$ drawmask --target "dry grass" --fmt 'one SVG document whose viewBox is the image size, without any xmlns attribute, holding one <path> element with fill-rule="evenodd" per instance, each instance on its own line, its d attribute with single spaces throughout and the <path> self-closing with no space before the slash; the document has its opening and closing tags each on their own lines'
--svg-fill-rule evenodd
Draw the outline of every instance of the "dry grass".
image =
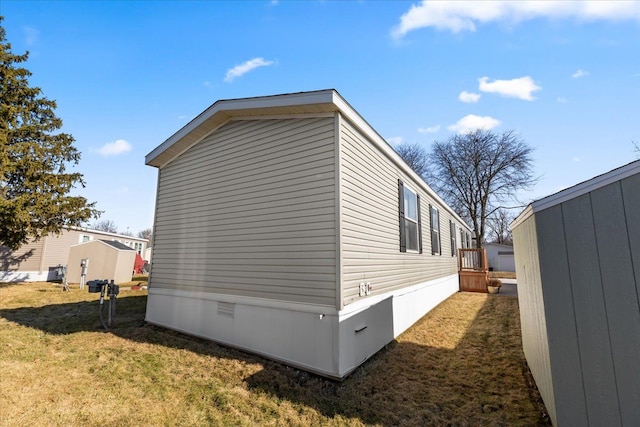
<svg viewBox="0 0 640 427">
<path fill-rule="evenodd" d="M 0 426 L 35 425 L 168 426 L 221 425 L 253 426 L 258 425 L 417 425 L 545 425 L 547 421 L 521 351 L 517 299 L 474 294 L 459 293 L 443 303 L 342 382 L 334 382 L 251 355 L 198 339 L 143 324 L 146 296 L 143 291 L 123 291 L 118 298 L 117 326 L 108 332 L 100 330 L 97 295 L 75 289 L 67 293 L 52 284 L 0 285 Z"/>
</svg>

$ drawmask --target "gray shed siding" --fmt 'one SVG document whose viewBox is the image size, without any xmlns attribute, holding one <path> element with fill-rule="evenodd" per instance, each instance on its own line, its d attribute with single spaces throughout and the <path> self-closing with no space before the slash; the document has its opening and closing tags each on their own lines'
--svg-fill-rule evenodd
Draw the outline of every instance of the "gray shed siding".
<svg viewBox="0 0 640 427">
<path fill-rule="evenodd" d="M 589 191 L 537 212 L 514 228 L 514 240 L 519 240 L 516 251 L 519 285 L 521 268 L 530 268 L 533 261 L 527 259 L 538 254 L 540 269 L 540 283 L 530 282 L 528 275 L 519 288 L 541 286 L 544 301 L 520 300 L 525 309 L 521 311 L 525 353 L 536 378 L 549 376 L 544 361 L 535 360 L 546 355 L 526 354 L 525 329 L 547 328 L 550 369 L 553 384 L 552 394 L 545 383 L 537 384 L 550 411 L 555 407 L 556 418 L 554 422 L 559 425 L 635 425 L 640 419 L 640 376 L 637 369 L 640 356 L 640 277 L 640 173 Z M 546 323 L 525 317 L 530 304 L 543 304 L 546 317 Z M 534 219 L 537 241 L 526 240 L 527 222 Z M 544 332 L 540 331 L 538 339 L 544 340 Z M 547 403 L 549 399 L 555 400 L 551 406 Z"/>
<path fill-rule="evenodd" d="M 581 359 L 576 331 L 577 327 L 573 296 L 561 206 L 555 206 L 537 214 L 535 218 L 538 247 L 535 249 L 540 257 L 540 283 L 542 288 L 550 360 L 554 394 L 550 397 L 544 396 L 545 402 L 555 397 L 556 425 L 562 425 L 569 420 L 575 420 L 578 425 L 587 425 L 586 403 L 584 399 Z M 520 268 L 518 263 L 516 275 L 519 275 Z M 527 327 L 543 327 L 534 324 Z M 529 362 L 531 366 L 537 362 Z"/>
<path fill-rule="evenodd" d="M 154 238 L 154 253 L 151 283 L 154 288 L 199 291 L 332 306 L 336 306 L 336 225 L 334 117 L 269 120 L 241 120 L 228 122 L 209 137 L 192 147 L 159 171 L 159 177 Z"/>
<path fill-rule="evenodd" d="M 516 266 L 518 273 L 518 298 L 522 329 L 522 337 L 523 349 L 533 376 L 552 420 L 556 422 L 556 413 L 549 352 L 549 347 L 544 305 L 544 297 L 542 291 L 535 217 L 530 217 L 514 231 L 514 247 Z"/>
<path fill-rule="evenodd" d="M 343 301 L 345 305 L 359 298 L 359 283 L 364 281 L 371 283 L 374 295 L 383 293 L 457 273 L 457 256 L 451 256 L 451 249 L 449 221 L 453 219 L 449 212 L 424 191 L 347 120 L 340 120 L 341 203 L 342 276 Z M 399 251 L 398 178 L 420 195 L 420 206 L 422 221 L 423 254 Z M 438 209 L 440 215 L 441 255 L 432 255 L 429 224 L 429 207 L 430 203 Z M 456 221 L 456 230 L 460 229 L 460 224 Z M 459 230 L 455 237 L 459 237 Z"/>
</svg>

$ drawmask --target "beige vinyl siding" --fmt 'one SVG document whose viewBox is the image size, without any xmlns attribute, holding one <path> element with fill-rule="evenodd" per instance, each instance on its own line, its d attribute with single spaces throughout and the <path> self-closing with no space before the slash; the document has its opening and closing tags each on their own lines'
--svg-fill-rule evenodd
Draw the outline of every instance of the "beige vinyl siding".
<svg viewBox="0 0 640 427">
<path fill-rule="evenodd" d="M 359 283 L 365 281 L 371 284 L 374 295 L 457 273 L 457 257 L 451 257 L 449 222 L 451 215 L 423 191 L 390 160 L 368 141 L 357 129 L 345 119 L 341 121 L 341 180 L 342 186 L 341 215 L 344 305 L 359 299 Z M 400 252 L 399 242 L 398 191 L 398 178 L 420 195 L 423 253 Z M 429 223 L 429 203 L 439 209 L 440 217 L 441 255 L 431 255 L 431 245 Z M 454 220 L 458 230 L 461 225 Z"/>
<path fill-rule="evenodd" d="M 31 241 L 24 245 L 16 251 L 12 252 L 8 247 L 0 246 L 0 271 L 40 271 L 43 251 L 43 244 L 46 237 L 36 242 Z"/>
<path fill-rule="evenodd" d="M 157 202 L 151 287 L 218 293 L 336 306 L 336 256 L 334 118 L 329 116 L 317 118 L 231 121 L 160 170 Z"/>
<path fill-rule="evenodd" d="M 75 230 L 68 230 L 58 235 L 51 235 L 46 237 L 43 260 L 43 270 L 45 271 L 60 264 L 66 265 L 68 261 L 70 249 L 71 246 L 79 243 L 80 235 L 83 234 L 88 235 L 91 233 L 85 233 Z"/>
</svg>

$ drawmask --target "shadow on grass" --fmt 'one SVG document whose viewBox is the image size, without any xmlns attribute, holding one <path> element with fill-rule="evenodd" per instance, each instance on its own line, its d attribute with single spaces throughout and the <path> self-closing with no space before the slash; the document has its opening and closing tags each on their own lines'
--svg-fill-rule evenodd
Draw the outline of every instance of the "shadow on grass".
<svg viewBox="0 0 640 427">
<path fill-rule="evenodd" d="M 502 342 L 498 334 L 487 333 L 486 322 L 491 322 L 496 313 L 489 298 L 461 339 L 453 349 L 433 347 L 405 341 L 394 341 L 366 362 L 342 382 L 330 381 L 301 371 L 279 367 L 266 368 L 246 379 L 248 386 L 277 397 L 315 408 L 326 416 L 331 418 L 339 416 L 358 419 L 367 424 L 394 425 L 551 425 L 545 408 L 523 356 L 514 360 L 513 353 L 521 351 L 520 343 Z M 514 326 L 513 321 L 502 319 L 495 329 L 508 330 Z"/>
<path fill-rule="evenodd" d="M 99 313 L 100 306 L 98 300 L 94 301 L 71 302 L 67 303 L 46 305 L 39 307 L 23 307 L 8 309 L 0 309 L 0 317 L 25 326 L 39 329 L 45 332 L 53 334 L 70 334 L 85 331 L 93 332 L 103 330 L 100 320 Z M 112 332 L 132 327 L 139 327 L 144 325 L 144 315 L 146 307 L 146 296 L 127 296 L 116 299 L 116 316 Z M 106 321 L 108 299 L 105 298 L 104 316 Z M 37 289 L 38 293 L 46 293 L 51 291 L 44 289 Z"/>
<path fill-rule="evenodd" d="M 505 341 L 503 337 L 514 329 L 514 319 L 504 318 L 496 319 L 496 298 L 487 299 L 464 335 L 453 348 L 433 347 L 406 340 L 392 342 L 340 383 L 247 353 L 173 331 L 145 324 L 146 295 L 118 297 L 115 326 L 108 333 L 137 342 L 161 345 L 169 348 L 184 349 L 213 357 L 233 359 L 252 364 L 260 364 L 263 369 L 243 379 L 249 390 L 271 396 L 277 401 L 289 401 L 301 410 L 309 406 L 328 418 L 342 417 L 356 419 L 366 424 L 399 425 L 549 425 L 548 418 L 523 357 L 513 357 L 514 352 L 520 352 L 520 339 Z M 0 310 L 0 316 L 10 321 L 53 334 L 69 334 L 85 331 L 103 331 L 99 318 L 99 305 L 96 300 L 32 307 L 25 307 Z M 498 333 L 488 333 L 487 322 L 492 323 Z M 424 318 L 412 328 L 423 326 Z M 531 405 L 535 408 L 532 416 Z"/>
</svg>

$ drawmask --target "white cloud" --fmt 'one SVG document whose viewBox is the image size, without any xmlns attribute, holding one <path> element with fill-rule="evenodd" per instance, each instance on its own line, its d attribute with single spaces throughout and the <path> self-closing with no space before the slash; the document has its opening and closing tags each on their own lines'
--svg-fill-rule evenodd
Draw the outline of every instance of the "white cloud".
<svg viewBox="0 0 640 427">
<path fill-rule="evenodd" d="M 466 133 L 474 131 L 478 129 L 482 129 L 489 130 L 498 126 L 502 123 L 498 120 L 489 116 L 479 116 L 471 114 L 464 117 L 459 120 L 454 124 L 447 127 L 448 130 L 458 133 Z"/>
<path fill-rule="evenodd" d="M 441 126 L 440 125 L 437 125 L 429 127 L 425 128 L 421 128 L 423 127 L 418 128 L 418 132 L 423 133 L 437 133 L 440 129 Z"/>
<path fill-rule="evenodd" d="M 401 145 L 404 141 L 403 137 L 397 136 L 396 137 L 392 137 L 386 138 L 386 141 L 392 146 L 396 146 Z"/>
<path fill-rule="evenodd" d="M 122 154 L 131 151 L 132 147 L 127 141 L 122 139 L 119 139 L 111 143 L 107 143 L 101 147 L 98 151 L 100 155 L 105 156 L 109 156 Z"/>
<path fill-rule="evenodd" d="M 590 74 L 589 72 L 581 69 L 578 69 L 572 76 L 572 78 L 579 78 L 587 76 Z"/>
<path fill-rule="evenodd" d="M 560 103 L 566 103 L 567 101 L 568 100 L 564 97 L 557 97 L 557 102 Z"/>
<path fill-rule="evenodd" d="M 532 78 L 528 76 L 509 80 L 496 80 L 490 83 L 488 77 L 482 77 L 478 79 L 479 83 L 479 90 L 483 92 L 500 94 L 505 97 L 513 97 L 530 101 L 535 99 L 532 95 L 532 93 L 541 89 L 541 87 L 536 85 Z"/>
<path fill-rule="evenodd" d="M 254 69 L 260 67 L 273 65 L 275 61 L 267 61 L 261 57 L 257 57 L 259 58 L 254 58 L 236 66 L 228 70 L 224 79 L 225 82 L 230 82 L 237 78 Z"/>
<path fill-rule="evenodd" d="M 458 97 L 460 101 L 467 103 L 476 103 L 480 100 L 481 94 L 471 93 L 464 91 L 462 91 Z"/>
<path fill-rule="evenodd" d="M 573 162 L 577 162 L 576 163 L 581 161 L 582 160 L 578 157 L 573 157 L 572 160 Z"/>
<path fill-rule="evenodd" d="M 571 18 L 581 21 L 605 21 L 640 20 L 640 2 L 634 1 L 523 1 L 435 1 L 423 0 L 420 4 L 411 6 L 409 10 L 400 17 L 400 23 L 392 29 L 391 33 L 394 38 L 401 38 L 410 31 L 426 27 L 432 27 L 439 30 L 448 30 L 454 33 L 465 31 L 475 32 L 478 24 L 497 22 L 509 25 L 520 22 L 539 18 L 556 19 Z"/>
</svg>

